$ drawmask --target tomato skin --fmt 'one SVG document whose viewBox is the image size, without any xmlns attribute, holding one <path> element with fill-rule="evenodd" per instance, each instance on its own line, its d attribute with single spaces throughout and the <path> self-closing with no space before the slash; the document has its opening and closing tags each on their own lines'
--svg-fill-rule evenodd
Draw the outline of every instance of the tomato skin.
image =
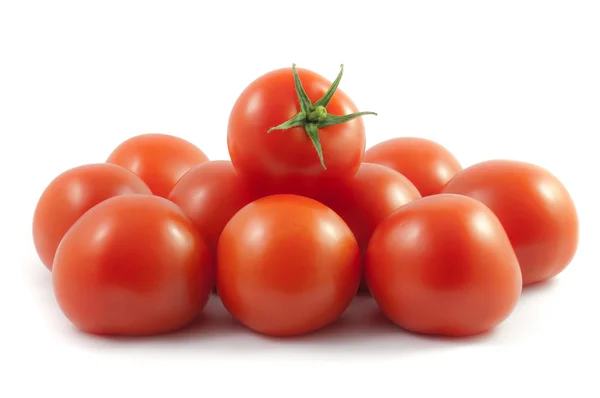
<svg viewBox="0 0 600 398">
<path fill-rule="evenodd" d="M 374 229 L 393 212 L 404 204 L 421 197 L 416 187 L 403 175 L 382 165 L 363 163 L 360 167 L 355 176 L 349 179 L 339 181 L 330 188 L 326 197 L 321 201 L 335 211 L 347 223 L 357 240 L 363 256 Z M 362 292 L 368 292 L 366 285 L 363 280 L 360 290 Z"/>
<path fill-rule="evenodd" d="M 376 163 L 392 168 L 407 177 L 417 188 L 423 197 L 441 193 L 445 185 L 462 167 L 458 160 L 447 149 L 436 142 L 427 139 L 415 137 L 398 137 L 377 144 L 367 150 L 364 155 L 363 162 Z"/>
<path fill-rule="evenodd" d="M 518 261 L 508 238 L 496 216 L 484 205 L 473 199 L 458 195 L 441 194 L 415 200 L 400 208 L 378 226 L 371 239 L 366 255 L 365 277 L 372 295 L 382 311 L 388 318 L 403 328 L 416 333 L 456 336 L 468 336 L 488 331 L 506 319 L 515 307 L 522 291 L 522 281 Z"/>
<path fill-rule="evenodd" d="M 310 184 L 320 179 L 342 178 L 352 176 L 360 165 L 365 149 L 365 128 L 361 117 L 342 124 L 326 127 L 319 130 L 326 169 L 321 166 L 317 153 L 304 128 L 296 127 L 283 131 L 266 132 L 271 128 L 277 126 L 296 115 L 300 110 L 291 68 L 282 68 L 265 74 L 254 81 L 241 93 L 234 105 L 229 118 L 227 140 L 230 157 L 236 170 L 243 175 L 260 183 L 268 183 L 276 186 L 271 192 L 289 193 L 288 188 Z M 332 82 L 307 69 L 296 69 L 311 103 L 317 101 L 327 90 Z M 347 95 L 338 88 L 327 108 L 328 113 L 336 115 L 344 115 L 357 112 L 357 107 Z"/>
<path fill-rule="evenodd" d="M 198 148 L 191 143 L 181 138 L 166 134 L 143 134 L 129 138 L 117 146 L 109 156 L 106 162 L 119 165 L 132 171 L 141 177 L 155 195 L 166 198 L 180 178 L 193 167 L 204 162 L 208 161 L 208 157 Z"/>
<path fill-rule="evenodd" d="M 469 167 L 456 175 L 445 187 L 444 192 L 464 195 L 477 199 L 489 207 L 501 221 L 518 257 L 522 272 L 524 286 L 550 279 L 562 272 L 572 260 L 577 250 L 579 237 L 579 224 L 577 212 L 572 198 L 566 188 L 557 178 L 544 168 L 526 162 L 510 160 L 488 160 Z"/>
<path fill-rule="evenodd" d="M 223 229 L 236 212 L 255 199 L 255 195 L 249 184 L 235 170 L 231 162 L 227 161 L 217 160 L 203 163 L 193 168 L 180 179 L 171 192 L 168 199 L 177 204 L 193 223 L 199 232 L 206 240 L 212 253 L 216 256 L 216 250 L 219 238 Z"/>
<path fill-rule="evenodd" d="M 32 228 L 34 245 L 41 262 L 51 271 L 56 250 L 62 238 L 72 225 L 88 210 L 99 203 L 114 196 L 126 194 L 151 194 L 150 190 L 142 180 L 129 170 L 116 165 L 101 163 L 99 164 L 88 164 L 72 168 L 62 173 L 52 180 L 43 192 L 38 201 L 34 211 Z"/>
<path fill-rule="evenodd" d="M 319 202 L 305 197 L 290 195 L 274 195 L 252 202 L 237 213 L 226 226 L 219 241 L 217 252 L 217 288 L 223 304 L 235 319 L 256 332 L 272 336 L 294 336 L 313 332 L 326 326 L 336 320 L 349 305 L 357 291 L 360 280 L 360 254 L 357 242 L 349 228 L 337 214 Z"/>
<path fill-rule="evenodd" d="M 65 236 L 58 248 L 52 274 L 54 291 L 58 303 L 65 316 L 78 328 L 87 333 L 107 335 L 151 335 L 169 332 L 181 328 L 193 320 L 201 311 L 207 302 L 214 279 L 214 269 L 210 251 L 189 220 L 175 204 L 161 197 L 146 195 L 123 195 L 106 200 L 90 210 L 77 221 Z"/>
</svg>

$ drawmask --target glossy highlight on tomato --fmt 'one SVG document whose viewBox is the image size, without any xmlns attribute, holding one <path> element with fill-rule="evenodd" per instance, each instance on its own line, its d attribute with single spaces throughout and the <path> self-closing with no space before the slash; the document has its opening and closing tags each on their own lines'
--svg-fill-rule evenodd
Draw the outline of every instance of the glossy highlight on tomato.
<svg viewBox="0 0 600 398">
<path fill-rule="evenodd" d="M 466 336 L 486 332 L 499 324 L 511 314 L 521 294 L 522 282 L 518 261 L 500 221 L 485 205 L 473 199 L 461 195 L 439 194 L 415 200 L 401 207 L 377 227 L 368 246 L 366 257 L 365 278 L 372 295 L 383 313 L 392 321 L 403 328 L 417 333 L 452 336 Z"/>
<path fill-rule="evenodd" d="M 154 195 L 166 198 L 180 178 L 193 167 L 204 162 L 208 161 L 208 157 L 197 147 L 184 139 L 169 134 L 141 134 L 125 140 L 114 149 L 107 159 L 107 163 L 117 164 L 134 172 L 148 185 Z"/>
<path fill-rule="evenodd" d="M 576 253 L 579 239 L 579 224 L 577 211 L 572 198 L 566 188 L 558 178 L 542 167 L 527 162 L 501 159 L 485 161 L 469 167 L 456 175 L 445 187 L 444 192 L 464 195 L 479 200 L 491 209 L 500 220 L 517 255 L 522 272 L 524 285 L 545 281 L 558 275 L 570 264 Z"/>
<path fill-rule="evenodd" d="M 188 324 L 198 316 L 207 302 L 214 279 L 214 264 L 208 247 L 191 222 L 175 204 L 161 197 L 148 195 L 124 195 L 108 199 L 93 208 L 81 217 L 66 234 L 57 250 L 52 277 L 54 291 L 58 303 L 65 316 L 79 329 L 88 333 L 106 335 L 151 335 L 174 331 Z"/>
<path fill-rule="evenodd" d="M 38 255 L 44 265 L 51 271 L 56 250 L 63 237 L 72 225 L 87 211 L 104 200 L 118 195 L 129 194 L 146 194 L 151 195 L 151 191 L 141 179 L 130 171 L 117 165 L 101 163 L 78 166 L 65 171 L 52 180 L 43 192 L 38 201 L 34 211 L 32 228 L 34 244 Z"/>
<path fill-rule="evenodd" d="M 252 202 L 239 211 L 226 226 L 219 241 L 217 255 L 217 286 L 219 295 L 225 307 L 235 319 L 256 332 L 272 336 L 296 336 L 316 331 L 335 321 L 349 305 L 357 291 L 361 277 L 360 254 L 357 242 L 350 229 L 335 212 L 319 202 L 308 198 L 294 195 L 272 195 Z"/>
<path fill-rule="evenodd" d="M 391 168 L 399 172 L 409 179 L 417 188 L 423 197 L 441 193 L 445 185 L 462 167 L 456 157 L 440 144 L 429 139 L 414 137 L 398 137 L 381 142 L 368 149 L 365 153 L 363 162 L 380 164 Z"/>
</svg>

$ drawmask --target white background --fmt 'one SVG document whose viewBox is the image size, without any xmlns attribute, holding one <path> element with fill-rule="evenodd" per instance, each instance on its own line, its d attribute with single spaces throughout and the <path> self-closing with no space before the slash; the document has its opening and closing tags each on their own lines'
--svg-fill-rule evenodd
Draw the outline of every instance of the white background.
<svg viewBox="0 0 600 398">
<path fill-rule="evenodd" d="M 1 190 L 0 339 L 0 397 L 40 396 L 81 397 L 109 396 L 248 396 L 369 396 L 515 396 L 553 392 L 572 397 L 600 396 L 597 382 L 599 294 L 598 220 L 598 146 L 591 142 L 600 132 L 600 4 L 596 1 L 322 1 L 250 1 L 242 2 L 0 1 L 0 172 Z M 165 131 L 193 141 L 213 159 L 227 158 L 226 125 L 233 102 L 249 81 L 270 70 L 294 63 L 333 79 L 343 62 L 346 70 L 340 88 L 349 94 L 361 109 L 377 111 L 379 116 L 365 118 L 369 145 L 397 135 L 417 135 L 437 140 L 454 153 L 465 166 L 491 157 L 522 159 L 547 167 L 564 182 L 576 201 L 581 221 L 581 244 L 574 262 L 553 282 L 526 290 L 514 314 L 491 334 L 474 339 L 447 340 L 411 336 L 376 320 L 374 304 L 366 299 L 354 304 L 339 325 L 307 338 L 275 342 L 252 334 L 231 322 L 216 300 L 209 303 L 206 323 L 172 336 L 142 339 L 102 339 L 77 333 L 61 314 L 53 299 L 49 273 L 36 258 L 31 236 L 31 216 L 38 197 L 48 182 L 65 169 L 85 163 L 103 161 L 114 146 L 134 134 Z"/>
</svg>

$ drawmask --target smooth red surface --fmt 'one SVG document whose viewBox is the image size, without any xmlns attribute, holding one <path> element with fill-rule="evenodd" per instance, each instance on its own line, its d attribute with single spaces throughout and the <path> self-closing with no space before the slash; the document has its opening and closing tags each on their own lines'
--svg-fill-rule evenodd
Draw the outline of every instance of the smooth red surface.
<svg viewBox="0 0 600 398">
<path fill-rule="evenodd" d="M 181 138 L 165 134 L 142 134 L 131 138 L 118 145 L 108 157 L 107 162 L 120 165 L 138 174 L 150 188 L 155 196 L 167 197 L 178 180 L 193 167 L 209 160 L 201 150 L 191 143 Z"/>
<path fill-rule="evenodd" d="M 193 168 L 180 179 L 169 196 L 169 200 L 177 204 L 192 221 L 200 235 L 205 238 L 213 254 L 215 254 L 219 238 L 224 227 L 237 211 L 252 201 L 255 197 L 249 184 L 235 170 L 231 162 L 219 160 L 203 163 Z"/>
<path fill-rule="evenodd" d="M 499 220 L 486 206 L 475 200 L 464 196 L 443 194 L 415 200 L 403 206 L 377 227 L 371 239 L 366 255 L 365 277 L 371 293 L 384 314 L 391 320 L 403 328 L 417 333 L 456 336 L 472 335 L 488 331 L 506 319 L 516 306 L 522 290 L 521 274 L 516 256 Z"/>
<path fill-rule="evenodd" d="M 365 162 L 380 164 L 391 168 L 399 172 L 409 179 L 417 188 L 423 197 L 440 193 L 445 185 L 462 167 L 458 160 L 444 147 L 438 143 L 427 139 L 414 137 L 400 137 L 384 141 L 368 149 L 365 153 L 363 160 Z"/>
<path fill-rule="evenodd" d="M 325 179 L 351 176 L 357 171 L 364 153 L 365 145 L 365 132 L 362 117 L 342 124 L 319 129 L 326 170 L 322 168 L 316 151 L 308 135 L 303 127 L 297 127 L 284 131 L 274 131 L 267 134 L 268 130 L 290 119 L 300 111 L 291 68 L 284 68 L 269 72 L 252 82 L 241 94 L 233 106 L 229 119 L 227 140 L 230 156 L 234 166 L 240 173 L 262 184 L 268 183 L 277 186 L 271 192 L 292 192 L 299 186 L 315 183 L 315 179 Z M 307 94 L 312 103 L 316 102 L 327 90 L 331 84 L 327 79 L 309 70 L 296 69 Z M 327 108 L 328 114 L 343 115 L 359 111 L 354 103 L 343 91 L 338 88 Z"/>
<path fill-rule="evenodd" d="M 490 208 L 500 220 L 509 237 L 520 263 L 524 284 L 528 285 L 550 279 L 562 272 L 571 262 L 577 250 L 579 237 L 579 224 L 577 212 L 572 198 L 563 184 L 553 175 L 542 167 L 525 162 L 509 160 L 490 160 L 472 166 L 459 173 L 449 182 L 444 191 L 450 193 L 462 194 L 479 200 Z"/>
<path fill-rule="evenodd" d="M 34 244 L 38 255 L 45 266 L 51 271 L 56 250 L 61 240 L 70 227 L 87 211 L 98 203 L 114 196 L 126 194 L 151 194 L 150 190 L 140 178 L 130 171 L 117 165 L 100 163 L 102 164 L 90 164 L 76 167 L 63 172 L 50 182 L 41 195 L 35 208 L 32 227 Z"/>
<path fill-rule="evenodd" d="M 88 333 L 112 335 L 152 335 L 176 330 L 191 322 L 201 311 L 207 302 L 214 279 L 214 267 L 208 247 L 197 233 L 192 223 L 175 204 L 163 198 L 147 195 L 123 195 L 106 200 L 89 211 L 78 220 L 65 236 L 57 251 L 52 275 L 54 291 L 58 304 L 65 315 L 77 328 Z"/>
<path fill-rule="evenodd" d="M 422 196 L 410 181 L 401 174 L 387 167 L 375 164 L 363 163 L 360 167 L 355 176 L 332 185 L 328 190 L 328 195 L 321 201 L 334 210 L 349 226 L 357 240 L 362 254 L 366 251 L 369 240 L 375 228 L 395 210 L 405 204 Z M 363 280 L 360 290 L 366 293 L 367 289 Z"/>
<path fill-rule="evenodd" d="M 219 242 L 217 256 L 217 285 L 219 294 L 224 305 L 234 318 L 254 331 L 271 336 L 289 336 L 305 334 L 318 330 L 333 322 L 344 312 L 357 292 L 361 273 L 359 247 L 351 231 L 335 212 L 315 200 L 293 195 L 274 195 L 254 201 L 236 214 L 224 229 Z"/>
</svg>

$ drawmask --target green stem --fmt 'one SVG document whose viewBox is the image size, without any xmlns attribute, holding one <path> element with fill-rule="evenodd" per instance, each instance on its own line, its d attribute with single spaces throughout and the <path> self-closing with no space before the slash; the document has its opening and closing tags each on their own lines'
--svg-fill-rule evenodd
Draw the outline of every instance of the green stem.
<svg viewBox="0 0 600 398">
<path fill-rule="evenodd" d="M 295 63 L 292 67 L 295 88 L 301 110 L 292 118 L 284 122 L 277 126 L 270 128 L 267 133 L 277 130 L 286 130 L 295 127 L 303 127 L 311 140 L 319 158 L 322 167 L 326 170 L 319 134 L 319 129 L 330 126 L 341 124 L 368 114 L 377 115 L 373 112 L 359 112 L 352 114 L 339 116 L 328 114 L 326 107 L 332 99 L 339 84 L 343 73 L 343 64 L 337 77 L 323 96 L 313 105 L 310 101 L 303 87 L 296 69 Z"/>
<path fill-rule="evenodd" d="M 307 118 L 309 122 L 314 122 L 322 120 L 327 117 L 327 113 L 326 108 L 322 106 L 318 106 L 316 109 L 308 114 Z"/>
<path fill-rule="evenodd" d="M 323 106 L 326 107 L 329 103 L 334 94 L 338 87 L 342 77 L 343 73 L 343 63 L 340 67 L 340 71 L 337 77 L 323 96 L 323 97 L 318 100 L 314 105 L 315 107 L 319 106 Z"/>
</svg>

